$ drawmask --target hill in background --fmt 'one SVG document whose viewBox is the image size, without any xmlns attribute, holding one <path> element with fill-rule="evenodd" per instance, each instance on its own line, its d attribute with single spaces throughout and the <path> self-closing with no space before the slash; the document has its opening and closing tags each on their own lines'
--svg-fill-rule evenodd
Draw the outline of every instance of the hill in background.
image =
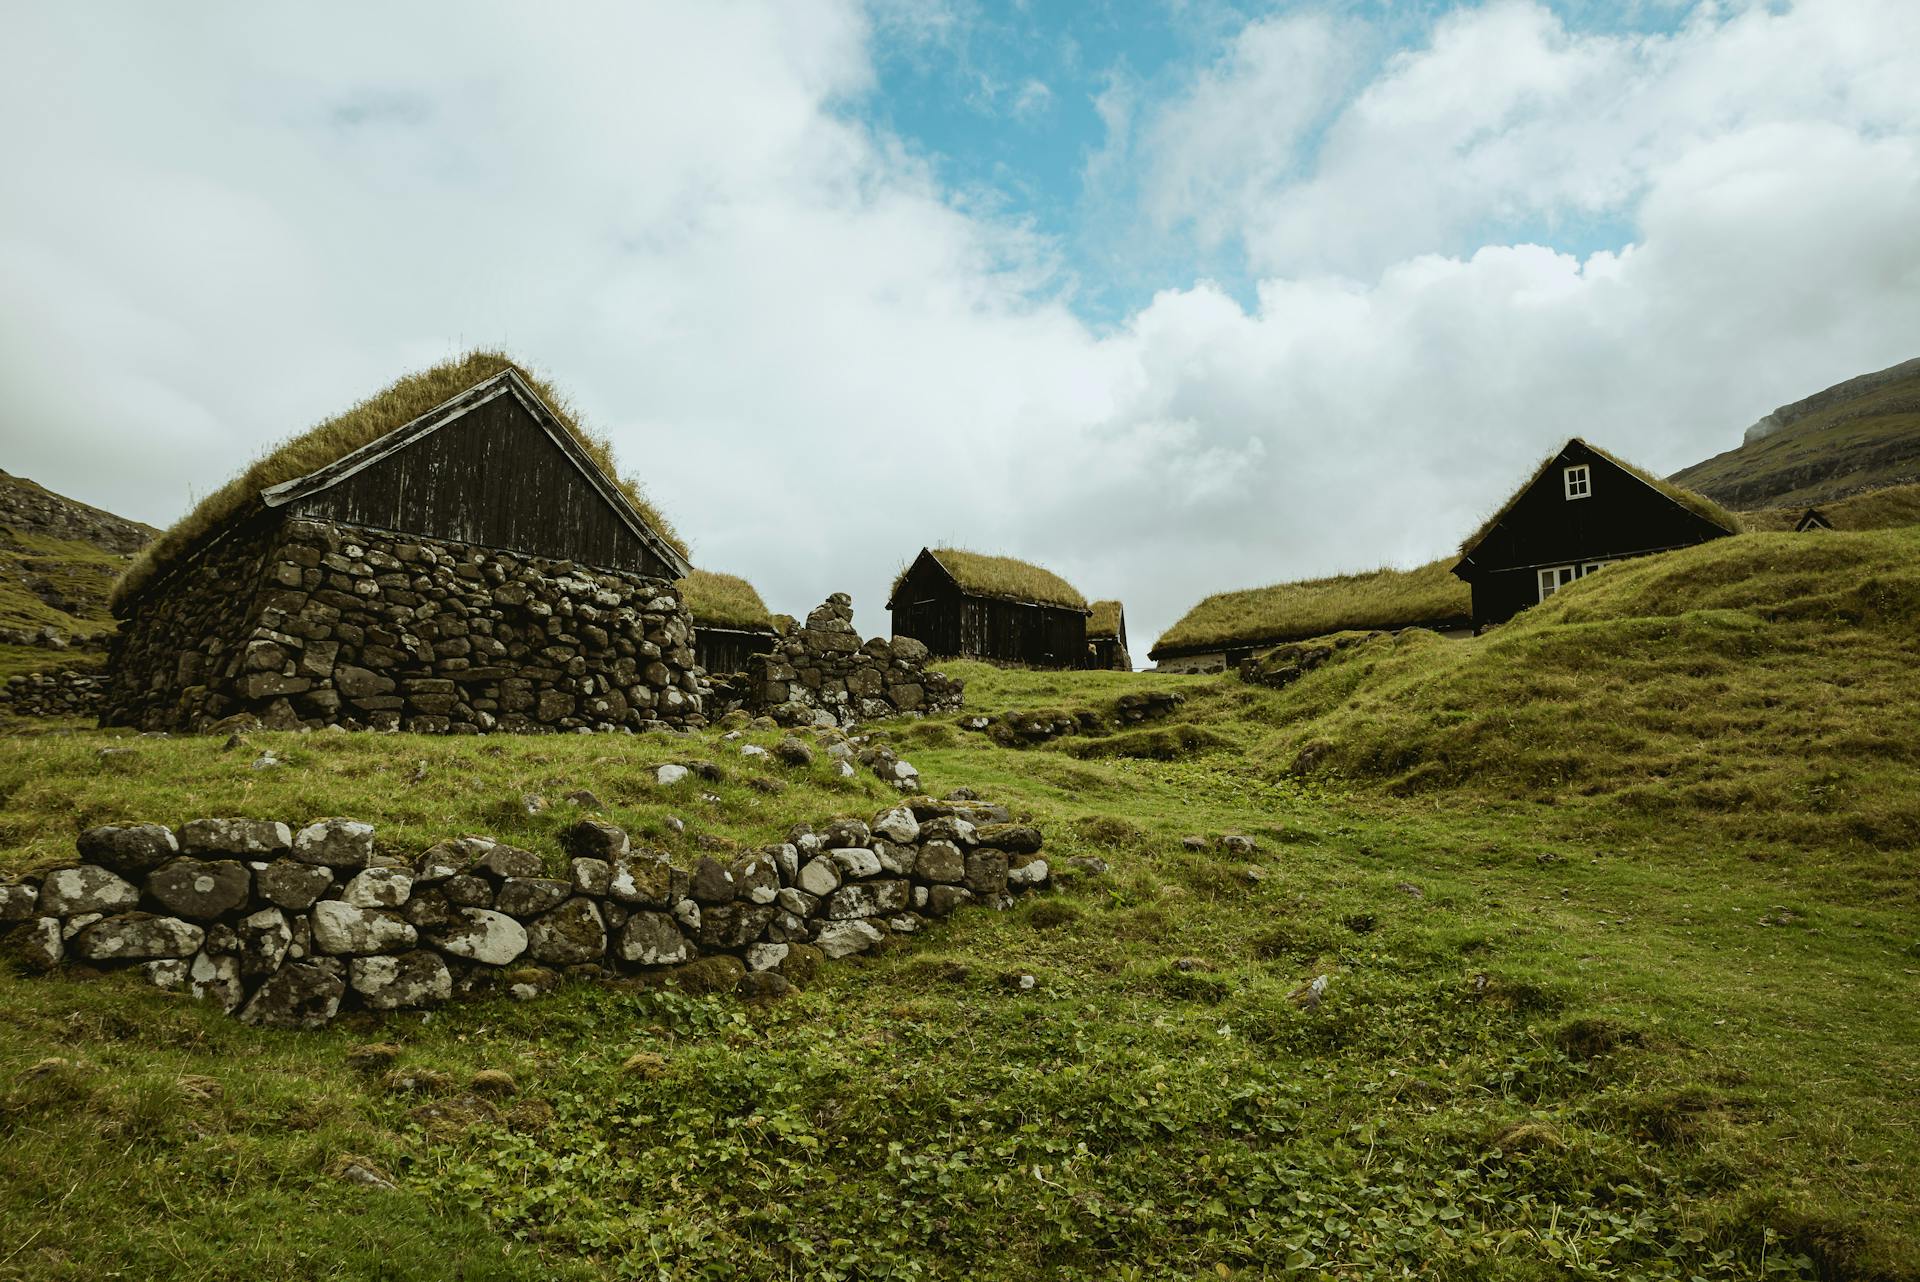
<svg viewBox="0 0 1920 1282">
<path fill-rule="evenodd" d="M 1673 474 L 1669 479 L 1734 508 L 1745 509 L 1826 502 L 1883 486 L 1920 481 L 1920 357 L 1892 367 L 1842 382 L 1797 402 L 1780 407 L 1748 429 L 1742 445 Z"/>
<path fill-rule="evenodd" d="M 99 660 L 99 646 L 115 627 L 106 602 L 113 583 L 137 551 L 157 535 L 157 530 L 50 491 L 30 480 L 0 470 L 0 679 L 19 673 L 63 667 L 94 666 Z"/>
</svg>

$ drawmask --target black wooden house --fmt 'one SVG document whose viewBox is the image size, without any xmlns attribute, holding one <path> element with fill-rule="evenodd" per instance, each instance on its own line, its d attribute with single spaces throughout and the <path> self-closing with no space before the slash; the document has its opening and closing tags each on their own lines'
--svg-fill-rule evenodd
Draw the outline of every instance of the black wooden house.
<svg viewBox="0 0 1920 1282">
<path fill-rule="evenodd" d="M 1475 628 L 1498 623 L 1611 562 L 1694 545 L 1739 531 L 1738 519 L 1706 498 L 1653 477 L 1576 437 L 1543 463 L 1524 486 L 1462 545 L 1461 557 L 1451 571 L 1471 586 Z"/>
<path fill-rule="evenodd" d="M 938 657 L 967 657 L 1034 667 L 1081 668 L 1088 663 L 1087 626 L 1090 610 L 1085 598 L 1059 575 L 1017 559 L 947 548 L 923 549 L 895 581 L 889 601 L 893 635 L 918 639 Z"/>
<path fill-rule="evenodd" d="M 751 583 L 738 576 L 694 568 L 678 585 L 694 623 L 694 648 L 698 664 L 711 674 L 731 674 L 745 671 L 754 656 L 773 653 L 784 630 Z"/>
<path fill-rule="evenodd" d="M 1087 626 L 1089 667 L 1096 670 L 1132 671 L 1132 662 L 1128 647 L 1124 607 L 1118 599 L 1093 602 Z"/>
</svg>

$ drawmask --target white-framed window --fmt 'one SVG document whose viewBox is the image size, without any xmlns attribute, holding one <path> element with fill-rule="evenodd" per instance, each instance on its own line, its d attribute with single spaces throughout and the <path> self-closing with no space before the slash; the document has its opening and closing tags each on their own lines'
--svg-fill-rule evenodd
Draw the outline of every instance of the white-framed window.
<svg viewBox="0 0 1920 1282">
<path fill-rule="evenodd" d="M 1598 561 L 1583 563 L 1581 567 L 1581 577 L 1592 573 L 1610 564 L 1615 563 L 1611 560 Z"/>
<path fill-rule="evenodd" d="M 1583 499 L 1592 495 L 1592 485 L 1589 465 L 1576 465 L 1563 468 L 1563 478 L 1566 500 Z"/>
<path fill-rule="evenodd" d="M 1580 577 L 1580 568 L 1574 565 L 1543 568 L 1538 571 L 1538 600 L 1543 602 L 1561 588 L 1570 584 Z"/>
</svg>

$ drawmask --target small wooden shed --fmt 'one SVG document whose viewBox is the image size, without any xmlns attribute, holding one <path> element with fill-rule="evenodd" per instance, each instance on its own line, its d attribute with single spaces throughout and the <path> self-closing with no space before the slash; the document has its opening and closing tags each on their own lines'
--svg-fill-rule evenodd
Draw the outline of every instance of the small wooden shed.
<svg viewBox="0 0 1920 1282">
<path fill-rule="evenodd" d="M 1741 531 L 1739 519 L 1711 500 L 1657 478 L 1580 439 L 1573 438 L 1540 465 L 1525 484 L 1462 544 L 1460 558 L 1451 571 L 1471 586 L 1475 628 L 1500 622 L 1615 561 L 1691 546 Z"/>
<path fill-rule="evenodd" d="M 894 636 L 918 639 L 937 656 L 977 658 L 995 662 L 1050 668 L 1080 668 L 1087 663 L 1087 622 L 1091 611 L 1083 595 L 1060 576 L 1022 560 L 950 548 L 923 549 L 896 578 L 888 603 Z"/>
<path fill-rule="evenodd" d="M 1128 646 L 1123 604 L 1116 599 L 1093 602 L 1087 625 L 1089 664 L 1092 669 L 1132 671 L 1132 664 Z"/>
<path fill-rule="evenodd" d="M 696 661 L 709 673 L 727 674 L 745 671 L 752 656 L 772 653 L 782 632 L 753 584 L 740 577 L 696 568 L 678 582 L 683 600 L 693 618 Z"/>
</svg>

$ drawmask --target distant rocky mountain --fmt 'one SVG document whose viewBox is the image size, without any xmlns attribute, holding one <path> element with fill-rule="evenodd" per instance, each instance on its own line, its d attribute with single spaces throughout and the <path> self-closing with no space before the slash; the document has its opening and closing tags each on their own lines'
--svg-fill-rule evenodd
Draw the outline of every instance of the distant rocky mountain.
<svg viewBox="0 0 1920 1282">
<path fill-rule="evenodd" d="M 115 625 L 107 606 L 108 591 L 133 554 L 159 533 L 154 529 L 50 491 L 32 481 L 0 470 L 0 678 L 33 670 L 97 663 L 100 651 Z"/>
<path fill-rule="evenodd" d="M 1826 502 L 1885 486 L 1920 481 L 1920 357 L 1883 370 L 1853 378 L 1773 411 L 1748 428 L 1740 446 L 1673 474 L 1670 480 L 1738 510 Z"/>
</svg>

